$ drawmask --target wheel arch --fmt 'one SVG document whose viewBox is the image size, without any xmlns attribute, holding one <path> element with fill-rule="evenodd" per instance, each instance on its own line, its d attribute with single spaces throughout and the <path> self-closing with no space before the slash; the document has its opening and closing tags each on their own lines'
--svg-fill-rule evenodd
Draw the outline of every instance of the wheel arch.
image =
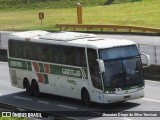
<svg viewBox="0 0 160 120">
<path fill-rule="evenodd" d="M 91 97 L 89 90 L 85 87 L 82 87 L 81 92 L 81 99 L 84 103 L 85 105 L 89 107 L 92 106 L 92 102 Z"/>
<path fill-rule="evenodd" d="M 32 79 L 31 84 L 32 86 L 33 82 L 36 82 L 38 84 L 37 80 L 36 79 Z"/>
<path fill-rule="evenodd" d="M 82 87 L 81 92 L 81 99 L 84 99 L 82 97 L 82 93 L 86 91 L 89 93 L 89 92 L 86 87 Z"/>
<path fill-rule="evenodd" d="M 32 79 L 31 83 L 32 91 L 33 89 L 34 96 L 39 97 L 41 96 L 41 94 L 38 82 L 36 79 Z"/>
</svg>

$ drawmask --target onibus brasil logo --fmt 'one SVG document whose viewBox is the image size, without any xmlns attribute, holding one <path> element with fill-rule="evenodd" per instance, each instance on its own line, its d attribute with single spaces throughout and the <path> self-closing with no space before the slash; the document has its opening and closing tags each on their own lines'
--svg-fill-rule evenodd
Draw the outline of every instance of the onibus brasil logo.
<svg viewBox="0 0 160 120">
<path fill-rule="evenodd" d="M 41 113 L 37 112 L 38 113 L 30 112 L 26 112 L 28 113 L 24 112 L 20 113 L 21 112 L 2 112 L 2 117 L 24 117 L 37 118 L 41 118 L 42 117 Z"/>
</svg>

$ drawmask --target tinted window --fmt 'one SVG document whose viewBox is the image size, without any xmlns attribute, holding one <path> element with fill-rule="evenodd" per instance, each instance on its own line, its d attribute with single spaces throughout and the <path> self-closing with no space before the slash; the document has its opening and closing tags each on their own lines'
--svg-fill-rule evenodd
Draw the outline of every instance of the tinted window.
<svg viewBox="0 0 160 120">
<path fill-rule="evenodd" d="M 57 45 L 49 45 L 49 62 L 57 63 L 61 63 L 61 47 Z"/>
<path fill-rule="evenodd" d="M 62 48 L 61 46 L 61 60 L 62 64 L 73 65 L 74 65 L 74 61 L 75 53 L 74 55 L 75 50 L 74 47 L 63 46 Z"/>
<path fill-rule="evenodd" d="M 118 47 L 106 49 L 100 50 L 100 58 L 104 60 L 113 59 L 119 58 L 130 57 L 139 55 L 138 49 L 137 49 L 136 45 L 131 45 L 133 46 Z"/>
<path fill-rule="evenodd" d="M 15 41 L 9 40 L 9 53 L 11 57 L 24 58 L 26 58 L 26 53 L 25 55 L 26 51 L 26 44 L 25 46 L 24 42 L 20 41 Z"/>
<path fill-rule="evenodd" d="M 11 40 L 9 40 L 9 45 L 8 43 L 9 48 L 8 46 L 9 50 L 9 56 L 12 57 L 16 56 L 15 53 L 15 42 Z"/>
<path fill-rule="evenodd" d="M 37 53 L 37 57 L 38 61 L 47 61 L 48 63 L 49 59 L 49 54 L 48 45 L 46 44 L 38 44 L 40 43 L 36 44 L 36 48 L 35 48 Z"/>
<path fill-rule="evenodd" d="M 76 47 L 67 46 L 55 45 L 49 45 L 49 61 L 55 63 L 64 64 L 68 65 L 77 66 L 86 67 L 86 61 L 85 50 L 84 48 Z"/>
<path fill-rule="evenodd" d="M 86 63 L 85 48 L 75 47 L 68 46 L 56 45 L 46 44 L 30 42 L 19 41 L 13 40 L 14 41 L 9 41 L 9 52 L 11 57 L 15 57 L 25 59 L 35 60 L 40 61 L 48 62 L 62 64 L 76 66 L 86 67 Z"/>
<path fill-rule="evenodd" d="M 86 60 L 85 49 L 83 48 L 75 48 L 74 51 L 74 65 L 77 66 L 81 66 L 86 67 Z"/>
<path fill-rule="evenodd" d="M 26 42 L 25 44 L 27 48 L 26 49 L 26 59 L 34 60 L 38 60 L 37 57 L 38 56 L 37 53 L 37 47 L 39 46 L 34 43 L 30 43 Z"/>
<path fill-rule="evenodd" d="M 21 58 L 25 58 L 26 57 L 26 53 L 25 55 L 26 52 L 25 53 L 26 48 L 26 47 L 23 42 L 19 41 L 18 40 L 15 44 L 17 45 L 15 45 L 16 49 L 16 57 Z"/>
</svg>

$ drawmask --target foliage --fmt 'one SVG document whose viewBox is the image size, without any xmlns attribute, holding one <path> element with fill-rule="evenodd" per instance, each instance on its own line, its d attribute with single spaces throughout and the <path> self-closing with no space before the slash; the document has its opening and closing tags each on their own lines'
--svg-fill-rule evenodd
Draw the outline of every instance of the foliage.
<svg viewBox="0 0 160 120">
<path fill-rule="evenodd" d="M 104 5 L 117 4 L 122 3 L 135 2 L 141 2 L 143 0 L 106 0 L 106 2 L 104 2 Z"/>
<path fill-rule="evenodd" d="M 144 0 L 114 0 L 113 4 L 114 3 L 122 3 L 135 2 L 140 2 Z"/>
<path fill-rule="evenodd" d="M 30 120 L 28 118 L 16 117 L 0 117 L 0 120 Z"/>
<path fill-rule="evenodd" d="M 75 7 L 77 2 L 81 3 L 82 5 L 86 7 L 87 6 L 96 6 L 100 5 L 107 4 L 109 3 L 110 5 L 113 1 L 113 3 L 121 3 L 132 2 L 143 1 L 141 0 L 0 0 L 0 9 L 3 10 L 8 10 L 13 9 L 11 10 L 18 9 L 40 9 L 53 8 L 51 9 L 60 8 L 71 8 Z"/>
<path fill-rule="evenodd" d="M 7 10 L 5 9 L 40 9 L 53 8 L 51 9 L 60 8 L 70 8 L 75 7 L 77 2 L 79 2 L 84 6 L 92 6 L 103 5 L 103 4 L 105 0 L 0 0 L 0 7 L 1 11 L 3 9 Z"/>
<path fill-rule="evenodd" d="M 83 23 L 86 24 L 109 24 L 124 25 L 145 26 L 143 27 L 159 28 L 160 30 L 160 11 L 159 7 L 160 5 L 160 1 L 158 0 L 144 0 L 141 2 L 135 2 L 133 3 L 131 2 L 123 4 L 114 4 L 106 6 L 99 6 L 87 7 L 83 6 Z M 48 30 L 60 30 L 54 26 L 56 25 L 54 24 L 62 23 L 69 24 L 73 24 L 77 23 L 77 16 L 76 7 L 72 8 L 68 8 L 52 9 L 26 9 L 23 10 L 21 9 L 12 10 L 8 9 L 7 11 L 3 10 L 0 11 L 0 29 L 3 30 L 31 30 L 35 29 Z M 43 24 L 41 27 L 40 23 L 41 23 L 38 17 L 38 12 L 44 12 L 44 17 Z M 76 0 L 71 0 L 74 1 Z"/>
</svg>

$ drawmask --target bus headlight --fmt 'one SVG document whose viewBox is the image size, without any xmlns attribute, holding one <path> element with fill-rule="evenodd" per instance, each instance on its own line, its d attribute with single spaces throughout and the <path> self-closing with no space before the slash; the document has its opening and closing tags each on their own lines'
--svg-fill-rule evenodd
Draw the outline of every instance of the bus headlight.
<svg viewBox="0 0 160 120">
<path fill-rule="evenodd" d="M 106 94 L 115 94 L 115 91 L 105 91 Z"/>
<path fill-rule="evenodd" d="M 144 86 L 140 87 L 139 86 L 137 91 L 145 89 L 144 88 Z"/>
</svg>

